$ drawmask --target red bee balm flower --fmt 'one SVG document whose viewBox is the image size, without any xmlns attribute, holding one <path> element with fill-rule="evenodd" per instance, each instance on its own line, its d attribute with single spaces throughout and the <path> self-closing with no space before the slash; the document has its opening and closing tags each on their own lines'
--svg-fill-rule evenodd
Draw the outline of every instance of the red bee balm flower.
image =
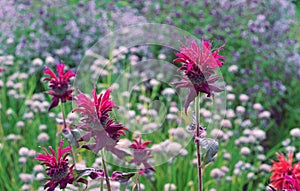
<svg viewBox="0 0 300 191">
<path fill-rule="evenodd" d="M 209 98 L 213 92 L 220 92 L 223 90 L 213 85 L 221 77 L 217 76 L 213 76 L 215 69 L 222 66 L 224 64 L 218 59 L 225 59 L 225 57 L 218 54 L 219 50 L 223 48 L 222 46 L 213 52 L 211 50 L 211 44 L 207 41 L 202 41 L 202 45 L 201 49 L 194 41 L 189 42 L 189 47 L 185 47 L 180 48 L 180 52 L 176 54 L 177 58 L 172 62 L 177 63 L 179 62 L 184 64 L 177 70 L 184 71 L 185 76 L 182 77 L 183 81 L 173 83 L 178 87 L 185 87 L 189 88 L 189 92 L 186 100 L 184 105 L 186 112 L 189 105 L 197 96 L 201 92 L 206 93 Z"/>
<path fill-rule="evenodd" d="M 44 70 L 44 74 L 48 75 L 51 77 L 49 78 L 45 78 L 44 81 L 48 81 L 50 82 L 49 86 L 51 90 L 47 93 L 53 96 L 52 101 L 50 105 L 49 110 L 53 109 L 52 108 L 57 106 L 59 102 L 60 99 L 62 103 L 72 99 L 71 93 L 73 92 L 73 89 L 70 89 L 70 78 L 74 77 L 76 75 L 70 70 L 65 73 L 64 74 L 64 69 L 65 65 L 61 63 L 60 63 L 56 65 L 56 69 L 58 74 L 58 77 L 51 69 L 47 68 Z"/>
<path fill-rule="evenodd" d="M 61 139 L 60 144 L 58 150 L 57 157 L 55 152 L 51 146 L 49 148 L 51 152 L 51 155 L 44 147 L 43 149 L 45 153 L 46 154 L 39 154 L 36 158 L 36 160 L 42 161 L 43 165 L 47 166 L 46 170 L 46 174 L 51 177 L 47 179 L 49 180 L 44 186 L 45 190 L 48 186 L 50 188 L 46 189 L 49 191 L 53 191 L 58 185 L 60 185 L 60 189 L 62 189 L 66 187 L 68 183 L 72 184 L 74 180 L 74 178 L 72 174 L 73 168 L 73 166 L 69 166 L 68 160 L 65 158 L 70 154 L 71 150 L 71 147 L 67 147 L 63 149 L 62 150 L 63 142 Z"/>
<path fill-rule="evenodd" d="M 129 146 L 134 149 L 133 152 L 133 158 L 131 161 L 131 163 L 134 163 L 138 165 L 143 164 L 145 169 L 147 170 L 148 169 L 154 171 L 154 168 L 149 164 L 147 160 L 150 158 L 151 158 L 151 151 L 147 149 L 146 148 L 149 143 L 150 145 L 150 142 L 148 141 L 142 142 L 142 138 L 140 136 L 139 139 L 133 139 L 134 143 Z"/>
<path fill-rule="evenodd" d="M 117 108 L 114 102 L 110 100 L 110 96 L 111 90 L 106 90 L 104 94 L 97 95 L 96 86 L 92 92 L 93 97 L 93 101 L 85 95 L 81 93 L 75 97 L 75 101 L 79 108 L 75 108 L 72 112 L 76 111 L 81 113 L 81 124 L 76 125 L 81 129 L 88 132 L 88 133 L 81 137 L 80 140 L 88 142 L 92 136 L 96 142 L 92 144 L 86 145 L 87 148 L 92 150 L 96 153 L 103 148 L 105 148 L 115 154 L 120 158 L 124 157 L 123 152 L 115 148 L 116 144 L 119 140 L 120 136 L 125 134 L 124 130 L 127 129 L 121 124 L 115 124 L 113 119 L 110 117 L 108 112 L 112 111 L 112 108 Z"/>
<path fill-rule="evenodd" d="M 273 172 L 272 176 L 270 178 L 271 183 L 273 187 L 279 190 L 283 190 L 300 191 L 300 162 L 297 163 L 293 166 L 292 167 L 293 153 L 289 153 L 288 156 L 288 160 L 286 160 L 285 156 L 282 154 L 277 154 L 277 156 L 278 162 L 274 161 L 271 170 L 271 172 Z"/>
</svg>

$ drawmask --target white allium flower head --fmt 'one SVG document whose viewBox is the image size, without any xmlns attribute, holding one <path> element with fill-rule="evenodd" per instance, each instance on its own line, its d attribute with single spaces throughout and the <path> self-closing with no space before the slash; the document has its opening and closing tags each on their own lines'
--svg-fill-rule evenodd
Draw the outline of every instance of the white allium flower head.
<svg viewBox="0 0 300 191">
<path fill-rule="evenodd" d="M 221 170 L 219 168 L 215 168 L 211 170 L 210 175 L 212 178 L 219 179 L 223 178 L 225 175 L 225 173 Z"/>
<path fill-rule="evenodd" d="M 235 117 L 235 113 L 234 110 L 230 109 L 228 111 L 227 109 L 226 116 L 226 117 L 230 119 Z"/>
<path fill-rule="evenodd" d="M 21 188 L 22 191 L 30 191 L 30 185 L 28 184 L 24 184 Z"/>
<path fill-rule="evenodd" d="M 26 147 L 21 147 L 19 150 L 19 155 L 22 156 L 27 156 L 29 151 L 30 150 Z"/>
<path fill-rule="evenodd" d="M 291 141 L 288 137 L 287 140 L 286 138 L 283 142 L 282 140 L 282 145 L 285 147 L 289 145 Z"/>
<path fill-rule="evenodd" d="M 229 168 L 225 166 L 223 166 L 222 165 L 221 170 L 225 173 L 229 172 Z"/>
<path fill-rule="evenodd" d="M 300 128 L 295 128 L 290 131 L 290 135 L 295 138 L 299 138 L 300 136 Z"/>
<path fill-rule="evenodd" d="M 158 58 L 163 60 L 166 59 L 166 55 L 161 53 L 161 54 L 158 55 Z"/>
<path fill-rule="evenodd" d="M 271 114 L 269 111 L 265 111 L 261 112 L 258 116 L 260 118 L 270 118 Z"/>
<path fill-rule="evenodd" d="M 165 88 L 162 92 L 163 95 L 171 95 L 175 94 L 175 90 L 171 88 Z"/>
<path fill-rule="evenodd" d="M 13 114 L 14 111 L 10 108 L 6 110 L 6 115 L 8 115 L 8 116 Z"/>
<path fill-rule="evenodd" d="M 236 168 L 235 168 L 233 173 L 236 175 L 239 175 L 241 173 L 240 169 Z"/>
<path fill-rule="evenodd" d="M 32 62 L 33 65 L 36 66 L 42 66 L 43 62 L 40 58 L 35 58 Z"/>
<path fill-rule="evenodd" d="M 25 125 L 26 124 L 22 121 L 18 121 L 16 125 L 18 127 L 24 127 Z"/>
<path fill-rule="evenodd" d="M 38 136 L 38 141 L 44 143 L 48 141 L 49 139 L 49 135 L 48 134 L 43 132 L 44 133 L 40 133 Z"/>
<path fill-rule="evenodd" d="M 247 175 L 247 178 L 250 179 L 254 178 L 255 174 L 253 172 L 249 172 Z"/>
<path fill-rule="evenodd" d="M 186 156 L 188 153 L 189 152 L 185 149 L 181 149 L 180 152 L 181 157 L 182 156 Z"/>
<path fill-rule="evenodd" d="M 34 177 L 32 174 L 23 173 L 22 172 L 19 176 L 22 182 L 27 183 L 29 183 L 33 181 Z"/>
<path fill-rule="evenodd" d="M 10 134 L 6 136 L 5 139 L 6 140 L 20 140 L 22 137 L 20 135 Z"/>
<path fill-rule="evenodd" d="M 212 137 L 217 138 L 218 138 L 218 139 L 223 137 L 224 136 L 224 132 L 222 130 L 218 129 L 213 129 L 210 134 L 211 134 Z"/>
<path fill-rule="evenodd" d="M 43 173 L 38 173 L 36 176 L 36 180 L 40 181 L 44 180 L 45 177 Z"/>
<path fill-rule="evenodd" d="M 231 154 L 226 152 L 226 153 L 223 154 L 224 159 L 228 159 L 227 160 L 231 159 Z"/>
<path fill-rule="evenodd" d="M 175 191 L 177 189 L 176 185 L 171 183 L 168 183 L 164 185 L 164 191 Z"/>
<path fill-rule="evenodd" d="M 174 154 L 178 153 L 181 149 L 182 147 L 179 143 L 173 142 L 171 142 L 166 148 L 166 152 L 167 152 L 173 155 Z"/>
<path fill-rule="evenodd" d="M 249 127 L 253 124 L 252 123 L 249 119 L 245 120 L 241 123 L 242 128 L 243 127 Z"/>
<path fill-rule="evenodd" d="M 253 129 L 252 132 L 253 137 L 254 136 L 260 141 L 264 140 L 266 138 L 266 134 L 265 131 L 258 129 Z"/>
<path fill-rule="evenodd" d="M 229 101 L 234 101 L 235 99 L 235 95 L 233 94 L 229 94 L 228 93 L 227 98 Z"/>
<path fill-rule="evenodd" d="M 32 149 L 30 151 L 29 149 L 28 156 L 29 157 L 34 158 L 36 155 L 36 151 Z"/>
<path fill-rule="evenodd" d="M 47 129 L 47 126 L 44 124 L 42 124 L 39 126 L 39 130 L 42 130 L 40 131 L 45 130 Z"/>
<path fill-rule="evenodd" d="M 47 64 L 50 64 L 55 62 L 55 59 L 53 57 L 49 56 L 47 56 L 45 61 L 46 61 Z"/>
<path fill-rule="evenodd" d="M 231 65 L 228 69 L 229 72 L 237 72 L 238 70 L 238 66 L 236 65 Z"/>
<path fill-rule="evenodd" d="M 263 106 L 259 103 L 255 103 L 253 106 L 254 109 L 259 111 L 263 109 Z"/>
<path fill-rule="evenodd" d="M 296 147 L 292 146 L 287 146 L 286 149 L 286 151 L 290 153 L 294 153 L 296 151 Z"/>
<path fill-rule="evenodd" d="M 211 112 L 208 110 L 204 110 L 202 113 L 203 117 L 206 118 L 210 117 L 211 116 Z"/>
<path fill-rule="evenodd" d="M 244 135 L 249 135 L 253 132 L 249 129 L 245 129 L 243 132 Z"/>
<path fill-rule="evenodd" d="M 271 166 L 267 164 L 261 164 L 260 166 L 260 170 L 265 172 L 269 172 L 271 168 Z"/>
<path fill-rule="evenodd" d="M 299 152 L 295 155 L 297 160 L 300 161 L 300 152 Z"/>
<path fill-rule="evenodd" d="M 247 147 L 242 147 L 240 153 L 241 151 L 241 154 L 246 156 L 250 154 L 251 152 L 251 150 Z"/>
<path fill-rule="evenodd" d="M 247 102 L 249 98 L 250 97 L 245 94 L 241 94 L 239 97 L 239 100 L 242 102 Z"/>
<path fill-rule="evenodd" d="M 225 89 L 227 90 L 225 91 L 232 91 L 233 90 L 232 86 L 228 85 L 227 85 Z"/>
<path fill-rule="evenodd" d="M 223 119 L 221 122 L 221 126 L 226 128 L 230 128 L 232 126 L 231 121 L 227 119 Z"/>
<path fill-rule="evenodd" d="M 155 79 L 151 79 L 150 82 L 151 85 L 154 86 L 161 84 L 159 83 L 161 82 Z"/>
<path fill-rule="evenodd" d="M 177 127 L 179 128 L 174 128 L 169 130 L 169 133 L 172 134 L 172 135 L 175 139 L 182 140 L 188 136 L 186 132 L 182 127 Z"/>
<path fill-rule="evenodd" d="M 249 138 L 244 136 L 242 136 L 238 139 L 237 140 L 241 143 L 249 143 Z"/>
<path fill-rule="evenodd" d="M 257 157 L 258 160 L 262 161 L 266 160 L 266 156 L 262 154 L 259 154 Z"/>
<path fill-rule="evenodd" d="M 27 162 L 27 158 L 25 157 L 20 157 L 19 160 L 20 165 L 21 164 L 25 164 Z"/>
<path fill-rule="evenodd" d="M 179 110 L 177 107 L 173 106 L 171 107 L 170 108 L 170 112 L 173 113 L 177 113 Z"/>
<path fill-rule="evenodd" d="M 35 173 L 36 172 L 43 172 L 44 170 L 43 166 L 39 164 L 37 165 L 35 165 L 33 169 Z"/>
<path fill-rule="evenodd" d="M 241 114 L 243 114 L 245 111 L 245 107 L 241 106 L 237 106 L 236 109 L 237 112 Z"/>
</svg>

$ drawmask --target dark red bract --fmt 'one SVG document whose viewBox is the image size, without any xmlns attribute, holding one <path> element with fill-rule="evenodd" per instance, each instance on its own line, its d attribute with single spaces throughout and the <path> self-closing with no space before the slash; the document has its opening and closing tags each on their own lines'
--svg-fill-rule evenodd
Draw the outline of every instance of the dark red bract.
<svg viewBox="0 0 300 191">
<path fill-rule="evenodd" d="M 47 93 L 53 96 L 49 109 L 50 110 L 58 105 L 60 100 L 63 103 L 67 101 L 72 99 L 72 95 L 70 94 L 74 91 L 70 87 L 70 78 L 74 77 L 76 75 L 70 70 L 65 73 L 64 74 L 64 69 L 65 65 L 61 63 L 60 63 L 56 65 L 57 76 L 50 68 L 46 68 L 43 73 L 50 76 L 49 78 L 45 78 L 44 81 L 49 81 L 49 85 L 50 91 Z"/>
</svg>

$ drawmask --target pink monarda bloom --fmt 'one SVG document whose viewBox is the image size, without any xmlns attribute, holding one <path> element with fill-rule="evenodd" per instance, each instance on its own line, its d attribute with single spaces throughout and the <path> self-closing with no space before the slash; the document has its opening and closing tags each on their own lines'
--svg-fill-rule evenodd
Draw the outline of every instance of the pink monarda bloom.
<svg viewBox="0 0 300 191">
<path fill-rule="evenodd" d="M 60 63 L 56 65 L 56 70 L 58 74 L 57 76 L 50 68 L 46 68 L 43 73 L 50 76 L 49 78 L 45 78 L 44 81 L 49 81 L 49 85 L 50 91 L 47 93 L 53 96 L 52 101 L 49 107 L 49 111 L 54 107 L 56 107 L 59 103 L 59 99 L 63 103 L 67 101 L 72 99 L 71 93 L 74 91 L 70 87 L 70 78 L 74 77 L 76 75 L 70 70 L 65 73 L 64 74 L 64 69 L 65 65 L 61 63 Z"/>
<path fill-rule="evenodd" d="M 183 81 L 173 83 L 178 87 L 183 88 L 189 88 L 189 92 L 187 98 L 184 105 L 186 112 L 189 105 L 197 96 L 200 92 L 205 93 L 209 97 L 215 92 L 219 92 L 224 91 L 213 84 L 222 77 L 217 76 L 213 76 L 215 69 L 222 66 L 223 62 L 218 59 L 224 60 L 226 57 L 219 55 L 219 51 L 224 47 L 222 46 L 213 52 L 212 52 L 211 48 L 211 44 L 207 41 L 202 41 L 202 45 L 200 48 L 195 41 L 189 42 L 187 47 L 185 46 L 181 47 L 179 53 L 176 53 L 177 58 L 172 62 L 177 63 L 184 63 L 178 70 L 180 71 L 184 71 L 185 76 L 182 76 Z"/>
<path fill-rule="evenodd" d="M 106 90 L 104 94 L 97 96 L 96 87 L 92 90 L 93 101 L 84 94 L 80 93 L 81 94 L 75 96 L 75 103 L 79 106 L 72 111 L 80 112 L 82 117 L 81 120 L 81 124 L 78 124 L 77 127 L 87 132 L 86 134 L 82 136 L 79 140 L 82 141 L 89 142 L 92 137 L 94 138 L 94 143 L 86 145 L 85 144 L 85 148 L 92 150 L 97 153 L 104 148 L 109 151 L 110 151 L 119 157 L 122 158 L 127 155 L 122 151 L 116 148 L 115 147 L 121 135 L 125 135 L 126 128 L 121 124 L 115 124 L 113 119 L 109 117 L 109 113 L 112 109 L 117 107 L 113 101 L 111 101 L 110 96 L 111 90 Z"/>
<path fill-rule="evenodd" d="M 288 156 L 288 160 L 286 160 L 285 156 L 282 154 L 277 154 L 277 156 L 278 162 L 274 161 L 271 170 L 272 174 L 273 173 L 271 177 L 270 176 L 271 185 L 278 190 L 296 191 L 300 191 L 300 162 L 296 163 L 297 164 L 292 165 L 293 157 L 293 153 L 289 153 Z"/>
<path fill-rule="evenodd" d="M 57 153 L 57 157 L 55 152 L 51 146 L 49 148 L 51 152 L 50 154 L 44 147 L 43 149 L 45 153 L 46 154 L 39 154 L 36 158 L 36 160 L 42 161 L 43 165 L 47 166 L 46 170 L 46 174 L 51 177 L 46 180 L 50 180 L 44 185 L 44 189 L 48 188 L 47 191 L 54 191 L 55 188 L 59 185 L 60 185 L 60 189 L 64 189 L 67 185 L 68 184 L 72 184 L 74 180 L 74 178 L 72 174 L 73 170 L 73 166 L 70 166 L 68 160 L 65 158 L 70 154 L 71 150 L 71 147 L 67 147 L 63 149 L 62 150 L 63 142 L 61 139 L 60 144 Z"/>
<path fill-rule="evenodd" d="M 140 139 L 133 139 L 134 143 L 129 146 L 133 149 L 133 158 L 131 161 L 131 163 L 136 163 L 134 164 L 139 165 L 143 164 L 144 166 L 144 168 L 142 170 L 143 173 L 145 170 L 150 170 L 154 171 L 154 169 L 151 164 L 148 163 L 148 159 L 151 158 L 151 151 L 148 149 L 146 149 L 147 145 L 148 145 L 151 143 L 148 141 L 143 142 L 141 137 L 138 138 Z"/>
</svg>

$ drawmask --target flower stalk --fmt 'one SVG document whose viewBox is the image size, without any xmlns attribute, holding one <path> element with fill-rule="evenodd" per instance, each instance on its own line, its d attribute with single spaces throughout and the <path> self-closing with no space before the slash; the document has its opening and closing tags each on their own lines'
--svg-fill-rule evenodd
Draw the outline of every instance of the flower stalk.
<svg viewBox="0 0 300 191">
<path fill-rule="evenodd" d="M 61 105 L 61 109 L 63 121 L 63 127 L 66 128 L 67 127 L 66 120 L 65 112 L 64 105 L 63 103 L 59 104 Z"/>
<path fill-rule="evenodd" d="M 103 191 L 103 179 L 100 179 L 100 191 Z"/>
<path fill-rule="evenodd" d="M 102 158 L 102 162 L 104 173 L 107 186 L 107 190 L 110 191 L 111 191 L 111 188 L 109 178 L 107 169 L 106 165 L 105 156 L 104 149 L 102 149 L 101 152 Z"/>
<path fill-rule="evenodd" d="M 61 105 L 61 109 L 63 121 L 63 126 L 65 130 L 67 127 L 66 118 L 64 106 L 64 103 L 59 104 Z M 71 155 L 73 163 L 73 164 L 76 170 L 76 163 L 75 156 L 71 142 L 68 140 L 68 143 L 71 149 Z"/>
<path fill-rule="evenodd" d="M 197 156 L 197 160 L 198 178 L 198 185 L 199 191 L 202 191 L 202 177 L 201 160 L 200 142 L 199 140 L 196 140 Z M 200 136 L 200 122 L 199 115 L 200 93 L 199 93 L 195 100 L 195 111 L 196 129 L 196 133 L 198 139 Z"/>
</svg>

